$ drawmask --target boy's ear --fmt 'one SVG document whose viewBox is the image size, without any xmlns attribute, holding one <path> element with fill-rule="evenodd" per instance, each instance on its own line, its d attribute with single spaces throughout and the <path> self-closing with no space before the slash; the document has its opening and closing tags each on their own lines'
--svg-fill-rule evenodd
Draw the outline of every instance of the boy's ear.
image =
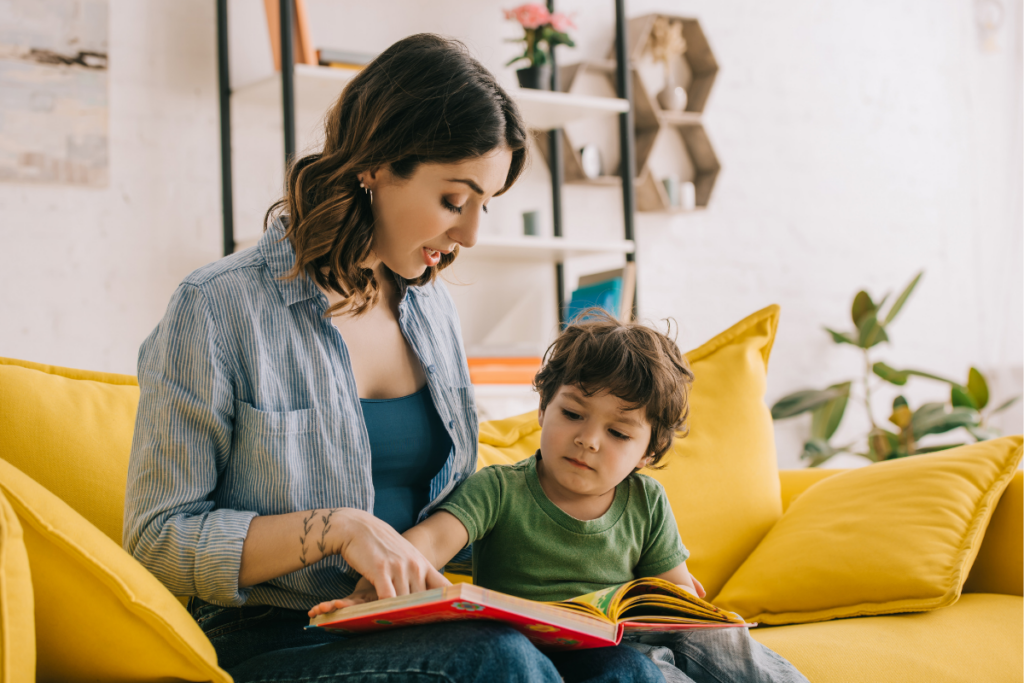
<svg viewBox="0 0 1024 683">
<path fill-rule="evenodd" d="M 543 427 L 544 412 L 544 408 L 538 408 L 538 421 L 540 426 Z"/>
</svg>

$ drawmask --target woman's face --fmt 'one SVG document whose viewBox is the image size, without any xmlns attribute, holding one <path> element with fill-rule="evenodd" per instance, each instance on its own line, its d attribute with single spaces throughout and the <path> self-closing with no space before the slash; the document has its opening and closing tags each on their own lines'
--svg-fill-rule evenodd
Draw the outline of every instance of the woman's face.
<svg viewBox="0 0 1024 683">
<path fill-rule="evenodd" d="M 482 157 L 451 164 L 422 163 L 408 180 L 395 177 L 388 168 L 363 174 L 360 179 L 373 193 L 373 212 L 375 220 L 373 251 L 378 260 L 405 279 L 417 279 L 430 267 L 438 264 L 442 253 L 450 253 L 455 247 L 468 248 L 476 244 L 481 212 L 487 212 L 487 203 L 504 185 L 511 165 L 512 151 L 503 146 Z"/>
</svg>

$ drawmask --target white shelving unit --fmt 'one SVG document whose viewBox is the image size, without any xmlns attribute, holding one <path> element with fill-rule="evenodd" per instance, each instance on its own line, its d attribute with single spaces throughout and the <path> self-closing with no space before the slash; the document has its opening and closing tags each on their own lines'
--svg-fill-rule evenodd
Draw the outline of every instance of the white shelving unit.
<svg viewBox="0 0 1024 683">
<path fill-rule="evenodd" d="M 634 243 L 629 240 L 602 242 L 591 242 L 552 237 L 507 237 L 482 235 L 475 246 L 460 253 L 459 259 L 473 259 L 484 258 L 511 261 L 548 262 L 553 264 L 571 258 L 613 254 L 624 255 L 634 252 Z M 254 237 L 236 241 L 236 249 L 240 250 L 255 246 L 260 237 Z"/>
<path fill-rule="evenodd" d="M 563 127 L 567 122 L 596 117 L 613 116 L 628 111 L 628 102 L 624 99 L 524 89 L 520 89 L 512 93 L 529 128 L 544 131 Z M 296 106 L 323 112 L 334 103 L 345 86 L 358 72 L 351 70 L 300 64 L 294 64 L 294 79 Z M 281 107 L 281 90 L 280 73 L 272 76 L 238 88 L 234 90 L 233 97 L 241 102 Z"/>
<path fill-rule="evenodd" d="M 623 240 L 604 242 L 592 242 L 553 237 L 540 237 L 526 236 L 518 237 L 480 236 L 476 245 L 472 248 L 463 251 L 459 258 L 499 258 L 505 260 L 540 262 L 547 261 L 553 264 L 570 258 L 612 254 L 623 255 L 634 252 L 634 243 L 630 240 Z"/>
<path fill-rule="evenodd" d="M 632 240 L 614 240 L 602 242 L 554 237 L 514 236 L 489 236 L 483 235 L 472 249 L 466 249 L 460 258 L 469 261 L 492 259 L 496 261 L 556 265 L 573 258 L 606 255 L 617 255 L 625 258 L 634 252 L 635 246 Z M 628 99 L 571 93 L 525 89 L 510 90 L 527 125 L 532 131 L 548 131 L 564 128 L 566 124 L 579 120 L 618 116 L 630 110 Z M 301 64 L 294 64 L 294 107 L 309 111 L 324 112 L 334 103 L 347 84 L 357 75 L 358 71 Z M 529 385 L 479 385 L 475 387 L 481 419 L 494 419 L 536 408 L 536 396 Z M 282 105 L 281 74 L 277 73 L 270 77 L 233 89 L 230 97 L 241 103 L 278 108 Z M 254 246 L 259 237 L 235 240 L 236 251 Z"/>
</svg>

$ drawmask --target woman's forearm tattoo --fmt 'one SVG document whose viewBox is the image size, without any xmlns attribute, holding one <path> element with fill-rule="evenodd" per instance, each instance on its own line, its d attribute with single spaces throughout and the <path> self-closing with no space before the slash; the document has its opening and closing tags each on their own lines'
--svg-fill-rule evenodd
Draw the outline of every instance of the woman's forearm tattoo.
<svg viewBox="0 0 1024 683">
<path fill-rule="evenodd" d="M 303 529 L 300 538 L 300 563 L 305 567 L 328 556 L 338 554 L 338 547 L 328 546 L 327 535 L 332 527 L 330 523 L 332 516 L 341 509 L 329 509 L 324 513 L 317 508 L 309 512 L 308 516 L 303 517 Z M 308 541 L 316 523 L 316 519 L 319 514 L 322 525 L 319 540 L 315 540 L 316 546 L 320 553 L 320 557 L 313 559 L 308 556 L 309 547 Z"/>
</svg>

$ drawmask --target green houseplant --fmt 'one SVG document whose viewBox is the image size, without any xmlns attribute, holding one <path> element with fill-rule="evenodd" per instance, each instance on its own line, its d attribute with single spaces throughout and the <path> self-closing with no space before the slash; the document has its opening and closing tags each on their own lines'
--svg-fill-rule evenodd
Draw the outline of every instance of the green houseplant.
<svg viewBox="0 0 1024 683">
<path fill-rule="evenodd" d="M 771 409 L 773 418 L 779 420 L 810 412 L 812 416 L 811 432 L 800 457 L 813 467 L 820 465 L 839 453 L 851 453 L 875 462 L 956 447 L 963 443 L 920 446 L 923 437 L 963 428 L 976 442 L 999 436 L 988 424 L 989 418 L 1014 404 L 1020 397 L 1011 398 L 994 408 L 990 408 L 988 383 L 980 371 L 971 366 L 966 382 L 961 383 L 933 373 L 912 369 L 897 369 L 873 357 L 877 346 L 890 340 L 887 329 L 896 317 L 922 277 L 922 272 L 916 275 L 883 314 L 888 294 L 876 303 L 866 291 L 857 292 L 850 313 L 855 330 L 846 333 L 824 327 L 836 344 L 856 347 L 863 355 L 863 375 L 857 379 L 835 384 L 824 389 L 807 389 L 792 393 L 778 400 Z M 898 395 L 893 401 L 888 423 L 879 423 L 874 419 L 872 384 L 877 379 L 901 388 L 913 378 L 923 378 L 949 385 L 948 400 L 925 403 L 913 409 L 904 395 Z M 860 399 L 871 424 L 868 432 L 846 443 L 834 443 L 832 439 L 843 419 L 852 398 Z"/>
</svg>

